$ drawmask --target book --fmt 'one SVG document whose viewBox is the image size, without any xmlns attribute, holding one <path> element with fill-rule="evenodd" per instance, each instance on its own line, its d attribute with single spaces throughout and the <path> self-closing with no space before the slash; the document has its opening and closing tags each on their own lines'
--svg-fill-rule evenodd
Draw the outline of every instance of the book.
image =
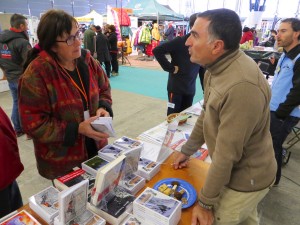
<svg viewBox="0 0 300 225">
<path fill-rule="evenodd" d="M 95 185 L 92 192 L 91 203 L 96 206 L 100 204 L 102 200 L 105 204 L 107 194 L 111 191 L 117 186 L 122 175 L 125 167 L 125 160 L 126 156 L 124 155 L 120 155 L 120 156 L 109 163 L 104 167 L 97 171 Z"/>
<path fill-rule="evenodd" d="M 106 133 L 107 134 L 111 137 L 115 137 L 115 132 L 112 123 L 112 117 L 98 117 L 97 119 L 92 122 L 91 121 L 91 126 L 96 130 L 100 132 Z"/>
<path fill-rule="evenodd" d="M 59 224 L 72 224 L 74 220 L 82 214 L 85 213 L 87 201 L 88 191 L 88 180 L 84 180 L 79 183 L 59 193 Z"/>
<path fill-rule="evenodd" d="M 13 214 L 13 215 L 2 222 L 1 221 L 0 225 L 18 225 L 22 224 L 33 225 L 41 225 L 34 217 L 25 210 L 23 210 L 15 214 Z"/>
<path fill-rule="evenodd" d="M 30 208 L 49 224 L 53 223 L 54 219 L 58 214 L 58 196 L 59 192 L 55 187 L 51 186 L 34 195 L 29 198 L 29 204 Z"/>
<path fill-rule="evenodd" d="M 126 217 L 124 221 L 123 221 L 121 225 L 141 225 L 141 221 L 139 221 L 134 215 L 130 215 Z"/>
<path fill-rule="evenodd" d="M 82 214 L 77 217 L 76 217 L 68 223 L 66 224 L 71 225 L 105 225 L 106 223 L 105 219 L 101 218 L 100 216 L 96 215 L 89 210 L 87 208 Z M 65 225 L 61 223 L 60 224 L 59 217 L 55 217 L 54 221 L 54 225 Z"/>
<path fill-rule="evenodd" d="M 137 170 L 136 174 L 141 176 L 145 178 L 147 181 L 151 180 L 153 176 L 159 172 L 160 168 L 160 164 L 156 162 L 152 161 L 148 159 L 142 158 L 139 159 L 138 172 Z"/>
<path fill-rule="evenodd" d="M 143 144 L 142 142 L 125 136 L 122 137 L 114 141 L 114 145 L 115 145 L 122 148 L 127 149 L 125 150 L 136 148 L 142 148 Z"/>
<path fill-rule="evenodd" d="M 132 210 L 132 202 L 134 201 L 135 197 L 127 191 L 127 190 L 120 186 L 116 186 L 114 189 L 109 192 L 106 196 L 106 200 L 105 204 L 100 204 L 96 206 L 91 203 L 88 204 L 88 208 L 92 211 L 98 215 L 99 215 L 105 219 L 106 221 L 112 225 L 119 225 Z"/>
<path fill-rule="evenodd" d="M 124 176 L 130 175 L 131 174 L 137 172 L 139 163 L 139 161 L 142 149 L 141 147 L 138 147 L 130 149 L 126 150 L 123 154 L 126 156 L 125 161 Z"/>
<path fill-rule="evenodd" d="M 134 195 L 145 186 L 146 181 L 145 178 L 142 177 L 133 173 L 124 176 L 123 179 L 120 180 L 119 185 L 123 187 L 127 190 L 133 195 Z"/>
<path fill-rule="evenodd" d="M 102 158 L 108 161 L 112 161 L 118 157 L 120 155 L 126 151 L 126 149 L 112 144 L 108 144 L 98 151 L 98 155 Z"/>
<path fill-rule="evenodd" d="M 180 220 L 181 216 L 181 202 L 156 190 L 147 187 L 136 199 L 133 203 L 133 213 L 135 217 L 145 225 L 173 225 L 177 224 Z"/>
<path fill-rule="evenodd" d="M 110 162 L 98 156 L 94 156 L 94 157 L 86 161 L 82 162 L 82 169 L 89 173 L 90 174 L 94 176 L 96 176 L 98 170 L 109 163 Z"/>
</svg>

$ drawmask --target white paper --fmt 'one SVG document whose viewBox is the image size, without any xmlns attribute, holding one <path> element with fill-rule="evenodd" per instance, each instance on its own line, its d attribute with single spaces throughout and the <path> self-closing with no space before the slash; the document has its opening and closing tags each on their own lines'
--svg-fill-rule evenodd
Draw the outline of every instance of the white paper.
<svg viewBox="0 0 300 225">
<path fill-rule="evenodd" d="M 107 134 L 111 137 L 115 137 L 115 132 L 112 123 L 112 117 L 98 117 L 97 119 L 92 122 L 91 121 L 91 126 L 96 130 L 100 132 L 106 133 Z"/>
</svg>

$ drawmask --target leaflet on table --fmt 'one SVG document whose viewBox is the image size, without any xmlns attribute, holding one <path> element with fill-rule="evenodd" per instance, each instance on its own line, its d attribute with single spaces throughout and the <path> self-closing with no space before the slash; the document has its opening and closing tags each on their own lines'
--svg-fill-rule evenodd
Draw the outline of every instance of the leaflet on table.
<svg viewBox="0 0 300 225">
<path fill-rule="evenodd" d="M 166 121 L 165 123 L 159 124 L 159 125 L 152 128 L 144 132 L 138 136 L 138 140 L 139 139 L 150 142 L 157 144 L 162 144 L 165 137 L 165 136 L 167 130 L 168 124 Z"/>
<path fill-rule="evenodd" d="M 115 137 L 115 132 L 112 123 L 112 117 L 98 117 L 97 119 L 92 122 L 91 121 L 91 126 L 96 130 L 107 134 L 111 137 Z"/>
<path fill-rule="evenodd" d="M 198 116 L 200 115 L 202 110 L 203 100 L 199 101 L 201 102 L 198 102 L 190 107 L 188 109 L 184 110 L 184 112 L 194 114 Z"/>
<path fill-rule="evenodd" d="M 142 150 L 141 157 L 144 158 L 148 159 L 153 161 L 162 163 L 172 152 L 172 151 L 170 147 L 175 135 L 177 126 L 178 126 L 178 121 L 174 121 L 168 125 L 167 129 L 164 134 L 164 138 L 162 143 L 161 144 L 157 144 L 144 141 L 144 149 Z"/>
</svg>

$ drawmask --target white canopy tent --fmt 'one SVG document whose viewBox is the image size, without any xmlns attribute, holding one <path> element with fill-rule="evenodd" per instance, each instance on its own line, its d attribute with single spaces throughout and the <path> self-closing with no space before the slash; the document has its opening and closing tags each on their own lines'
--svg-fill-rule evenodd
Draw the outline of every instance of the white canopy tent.
<svg viewBox="0 0 300 225">
<path fill-rule="evenodd" d="M 84 16 L 80 17 L 75 17 L 78 22 L 81 23 L 88 23 L 101 26 L 103 25 L 103 16 L 95 11 L 96 10 L 92 10 L 91 12 Z"/>
</svg>

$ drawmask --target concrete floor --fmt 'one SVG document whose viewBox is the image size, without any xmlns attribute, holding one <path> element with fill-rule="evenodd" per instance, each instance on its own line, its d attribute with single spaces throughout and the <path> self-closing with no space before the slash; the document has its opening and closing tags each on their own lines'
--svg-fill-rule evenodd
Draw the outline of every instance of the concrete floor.
<svg viewBox="0 0 300 225">
<path fill-rule="evenodd" d="M 283 176 L 280 185 L 271 189 L 269 193 L 259 206 L 260 225 L 299 225 L 300 218 L 299 214 L 300 210 L 300 178 L 299 174 L 300 170 L 299 164 L 300 160 L 300 142 L 292 148 L 292 153 L 290 161 L 283 169 Z M 113 123 L 118 137 L 125 135 L 131 137 L 135 137 L 144 131 L 160 123 L 165 119 L 166 111 L 166 101 L 117 90 L 112 90 L 113 101 L 114 119 Z M 28 197 L 51 185 L 50 181 L 43 178 L 37 172 L 35 159 L 33 151 L 33 145 L 31 140 L 26 140 L 26 136 L 21 136 L 18 140 L 22 162 L 26 168 L 17 180 L 20 187 L 24 203 L 28 203 Z M 0 105 L 9 116 L 11 115 L 12 100 L 9 92 L 2 92 L 0 95 Z M 153 66 L 157 68 L 156 62 L 146 62 Z M 133 65 L 138 62 L 130 61 Z M 113 139 L 109 141 L 114 142 Z"/>
</svg>

